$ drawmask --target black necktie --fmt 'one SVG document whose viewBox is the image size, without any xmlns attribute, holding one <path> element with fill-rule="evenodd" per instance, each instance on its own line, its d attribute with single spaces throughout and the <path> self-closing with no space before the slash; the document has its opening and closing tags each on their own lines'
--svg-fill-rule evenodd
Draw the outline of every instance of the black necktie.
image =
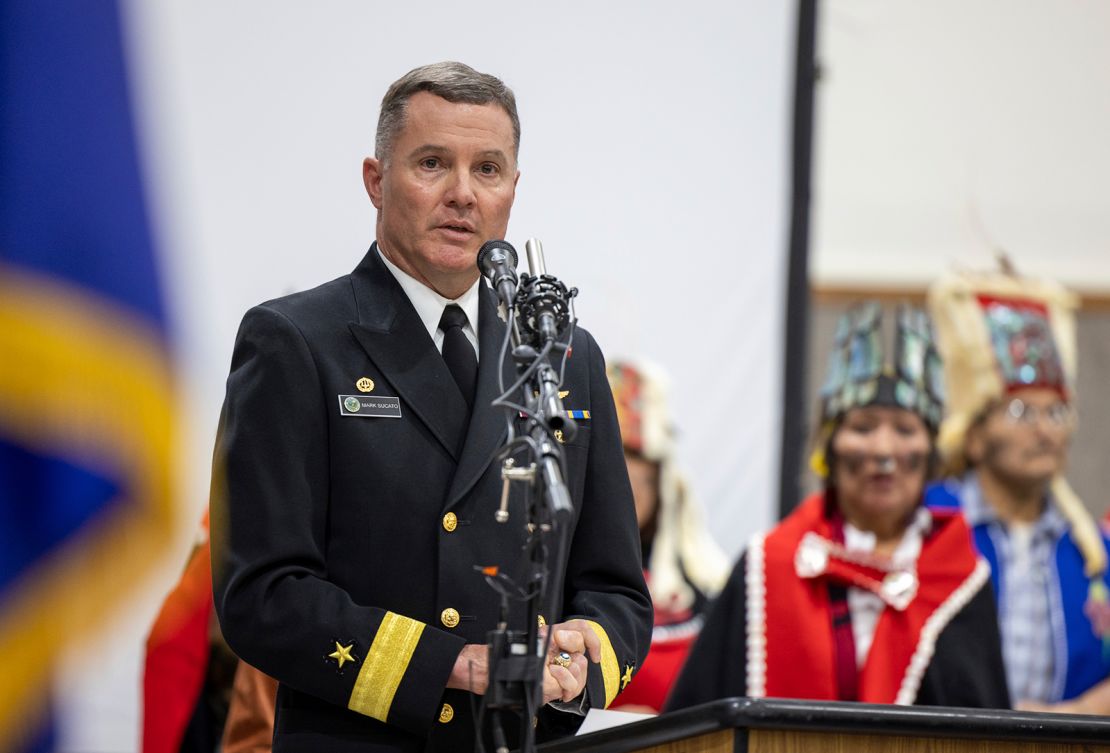
<svg viewBox="0 0 1110 753">
<path fill-rule="evenodd" d="M 467 322 L 467 315 L 457 304 L 451 304 L 445 307 L 439 326 L 444 334 L 442 355 L 468 405 L 472 410 L 478 371 L 477 357 L 474 348 L 464 333 L 463 328 Z"/>
</svg>

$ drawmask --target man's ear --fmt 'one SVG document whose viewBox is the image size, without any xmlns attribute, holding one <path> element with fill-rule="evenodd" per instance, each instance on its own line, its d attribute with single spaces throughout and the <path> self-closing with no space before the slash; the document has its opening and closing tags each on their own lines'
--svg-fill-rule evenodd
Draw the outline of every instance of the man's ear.
<svg viewBox="0 0 1110 753">
<path fill-rule="evenodd" d="M 382 162 L 374 157 L 366 157 L 363 162 L 363 180 L 366 191 L 373 205 L 380 210 L 382 205 L 382 183 L 384 172 Z"/>
</svg>

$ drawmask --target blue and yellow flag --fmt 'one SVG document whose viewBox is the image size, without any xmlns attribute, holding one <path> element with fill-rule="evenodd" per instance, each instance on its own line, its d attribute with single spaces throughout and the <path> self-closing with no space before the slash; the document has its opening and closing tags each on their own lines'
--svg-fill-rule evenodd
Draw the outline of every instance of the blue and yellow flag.
<svg viewBox="0 0 1110 753">
<path fill-rule="evenodd" d="M 0 750 L 22 749 L 44 714 L 47 685 L 65 641 L 87 631 L 128 593 L 172 534 L 174 380 L 170 365 L 167 323 L 144 193 L 118 7 L 110 1 L 0 0 L 0 315 Z"/>
</svg>

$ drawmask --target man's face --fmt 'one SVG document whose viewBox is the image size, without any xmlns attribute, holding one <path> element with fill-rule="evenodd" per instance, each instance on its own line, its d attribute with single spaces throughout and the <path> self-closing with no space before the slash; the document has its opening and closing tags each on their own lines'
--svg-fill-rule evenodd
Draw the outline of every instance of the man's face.
<svg viewBox="0 0 1110 753">
<path fill-rule="evenodd" d="M 391 153 L 382 160 L 366 158 L 363 170 L 365 187 L 377 211 L 377 241 L 384 255 L 404 271 L 446 297 L 457 298 L 477 280 L 476 253 L 487 240 L 504 238 L 518 180 L 511 120 L 503 108 L 495 104 L 480 105 L 453 103 L 427 92 L 418 92 L 409 99 L 403 125 L 393 140 Z"/>
<path fill-rule="evenodd" d="M 1073 426 L 1073 419 L 1070 409 L 1055 391 L 1043 388 L 1025 388 L 1015 392 L 988 411 L 983 420 L 969 430 L 966 446 L 967 455 L 972 464 L 985 470 L 1007 484 L 1022 487 L 1047 483 L 1064 468 L 1066 453 Z"/>
</svg>

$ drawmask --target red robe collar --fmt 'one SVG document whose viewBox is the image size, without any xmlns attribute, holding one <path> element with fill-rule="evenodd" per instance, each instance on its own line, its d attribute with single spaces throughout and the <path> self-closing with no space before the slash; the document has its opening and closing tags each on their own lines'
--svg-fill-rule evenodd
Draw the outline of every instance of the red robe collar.
<svg viewBox="0 0 1110 753">
<path fill-rule="evenodd" d="M 886 600 L 865 664 L 859 671 L 858 695 L 861 702 L 912 704 L 940 632 L 989 579 L 989 566 L 974 553 L 969 529 L 958 511 L 933 512 L 933 527 L 925 536 L 915 570 L 916 584 L 908 584 L 905 574 L 890 574 L 879 561 L 859 560 L 833 541 L 831 526 L 825 515 L 824 494 L 809 497 L 772 532 L 754 538 L 746 554 L 747 685 L 749 696 L 837 700 L 837 679 L 828 585 L 829 581 L 873 589 Z M 812 553 L 824 549 L 825 557 Z"/>
</svg>

